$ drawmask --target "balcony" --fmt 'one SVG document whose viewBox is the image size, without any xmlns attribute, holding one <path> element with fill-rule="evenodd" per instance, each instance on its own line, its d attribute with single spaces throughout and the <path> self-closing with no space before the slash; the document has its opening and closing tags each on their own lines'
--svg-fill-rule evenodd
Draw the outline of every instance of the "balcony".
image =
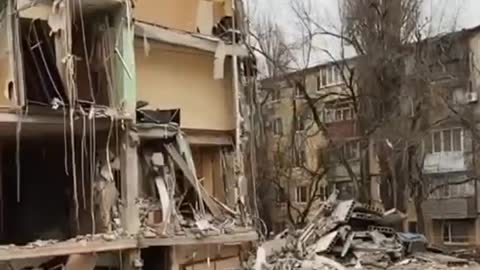
<svg viewBox="0 0 480 270">
<path fill-rule="evenodd" d="M 327 125 L 328 132 L 336 138 L 344 138 L 355 137 L 359 135 L 358 132 L 356 123 L 358 123 L 354 120 L 342 120 L 344 121 L 330 122 Z"/>
<path fill-rule="evenodd" d="M 464 152 L 458 151 L 454 152 L 440 152 L 427 154 L 425 157 L 424 166 L 424 173 L 441 173 L 452 172 L 465 171 L 466 169 L 465 159 Z"/>
<path fill-rule="evenodd" d="M 430 199 L 424 202 L 422 206 L 424 213 L 424 215 L 432 219 L 456 219 L 473 218 L 477 216 L 476 209 L 476 203 L 474 195 L 469 197 L 460 198 L 438 199 Z"/>
</svg>

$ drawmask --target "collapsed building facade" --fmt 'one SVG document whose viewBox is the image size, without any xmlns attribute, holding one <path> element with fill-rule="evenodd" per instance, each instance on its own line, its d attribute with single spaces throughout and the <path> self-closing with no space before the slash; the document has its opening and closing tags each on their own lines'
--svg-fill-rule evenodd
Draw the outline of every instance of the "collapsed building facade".
<svg viewBox="0 0 480 270">
<path fill-rule="evenodd" d="M 4 0 L 0 7 L 0 116 L 1 142 L 0 213 L 0 269 L 23 269 L 27 267 L 51 269 L 59 265 L 71 269 L 188 269 L 196 267 L 237 267 L 245 244 L 256 239 L 246 203 L 248 183 L 243 175 L 241 135 L 239 58 L 247 56 L 242 46 L 242 37 L 235 28 L 235 7 L 241 8 L 241 2 L 192 0 L 179 3 L 175 1 L 141 1 L 135 2 L 116 0 L 92 1 L 54 1 Z"/>
</svg>

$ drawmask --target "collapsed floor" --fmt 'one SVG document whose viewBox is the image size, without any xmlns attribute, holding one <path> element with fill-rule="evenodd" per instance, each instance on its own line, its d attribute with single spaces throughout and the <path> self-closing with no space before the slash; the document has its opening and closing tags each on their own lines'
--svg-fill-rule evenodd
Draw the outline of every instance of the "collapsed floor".
<svg viewBox="0 0 480 270">
<path fill-rule="evenodd" d="M 477 267 L 476 263 L 436 252 L 429 248 L 426 239 L 423 235 L 397 232 L 392 227 L 404 218 L 402 214 L 395 210 L 383 212 L 352 200 L 346 201 L 337 201 L 338 192 L 336 190 L 317 211 L 307 226 L 301 230 L 293 232 L 286 231 L 276 236 L 274 240 L 263 243 L 257 250 L 256 257 L 249 260 L 247 268 L 256 270 L 269 269 L 332 269 L 338 270 L 351 269 L 446 269 Z"/>
</svg>

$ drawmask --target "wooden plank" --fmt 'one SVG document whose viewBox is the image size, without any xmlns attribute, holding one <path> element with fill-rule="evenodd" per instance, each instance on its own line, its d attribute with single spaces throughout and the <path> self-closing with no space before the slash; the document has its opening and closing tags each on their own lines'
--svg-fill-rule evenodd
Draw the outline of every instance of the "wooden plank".
<svg viewBox="0 0 480 270">
<path fill-rule="evenodd" d="M 203 200 L 213 215 L 217 217 L 221 215 L 221 211 L 216 203 L 211 199 L 209 195 L 198 181 L 198 180 L 189 167 L 186 162 L 181 155 L 177 150 L 172 144 L 166 144 L 165 147 L 168 153 L 173 160 L 176 165 L 181 169 L 187 179 L 194 188 L 198 190 Z"/>
<path fill-rule="evenodd" d="M 215 148 L 215 150 L 212 154 L 214 155 L 213 160 L 213 171 L 214 191 L 213 196 L 223 203 L 226 203 L 225 190 L 225 184 L 223 178 L 223 169 L 221 159 L 221 149 L 219 148 Z"/>
<path fill-rule="evenodd" d="M 121 240 L 108 241 L 102 240 L 80 241 L 62 242 L 41 247 L 32 248 L 22 247 L 0 246 L 0 261 L 6 261 L 20 259 L 25 259 L 45 257 L 62 256 L 73 254 L 79 254 L 125 250 L 136 249 L 138 244 L 136 239 L 123 239 Z"/>
<path fill-rule="evenodd" d="M 204 181 L 203 179 L 203 185 L 206 191 L 212 196 L 214 195 L 214 186 L 213 165 L 213 157 L 211 149 L 205 148 L 207 147 L 203 147 L 198 149 L 202 152 L 201 168 L 202 167 Z"/>
</svg>

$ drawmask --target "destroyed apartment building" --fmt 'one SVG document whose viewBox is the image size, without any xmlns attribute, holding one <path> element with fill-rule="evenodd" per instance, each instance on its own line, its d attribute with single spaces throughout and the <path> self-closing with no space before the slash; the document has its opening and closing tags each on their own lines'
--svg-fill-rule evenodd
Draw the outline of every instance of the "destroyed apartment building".
<svg viewBox="0 0 480 270">
<path fill-rule="evenodd" d="M 130 0 L 57 0 L 53 1 L 1 0 L 0 5 L 0 127 L 1 131 L 0 200 L 0 269 L 186 269 L 218 267 L 222 269 L 239 267 L 244 248 L 257 237 L 252 225 L 247 197 L 249 184 L 243 175 L 240 104 L 241 58 L 248 55 L 242 44 L 242 35 L 235 28 L 237 11 L 242 8 L 241 2 L 200 0 L 176 1 Z"/>
</svg>

